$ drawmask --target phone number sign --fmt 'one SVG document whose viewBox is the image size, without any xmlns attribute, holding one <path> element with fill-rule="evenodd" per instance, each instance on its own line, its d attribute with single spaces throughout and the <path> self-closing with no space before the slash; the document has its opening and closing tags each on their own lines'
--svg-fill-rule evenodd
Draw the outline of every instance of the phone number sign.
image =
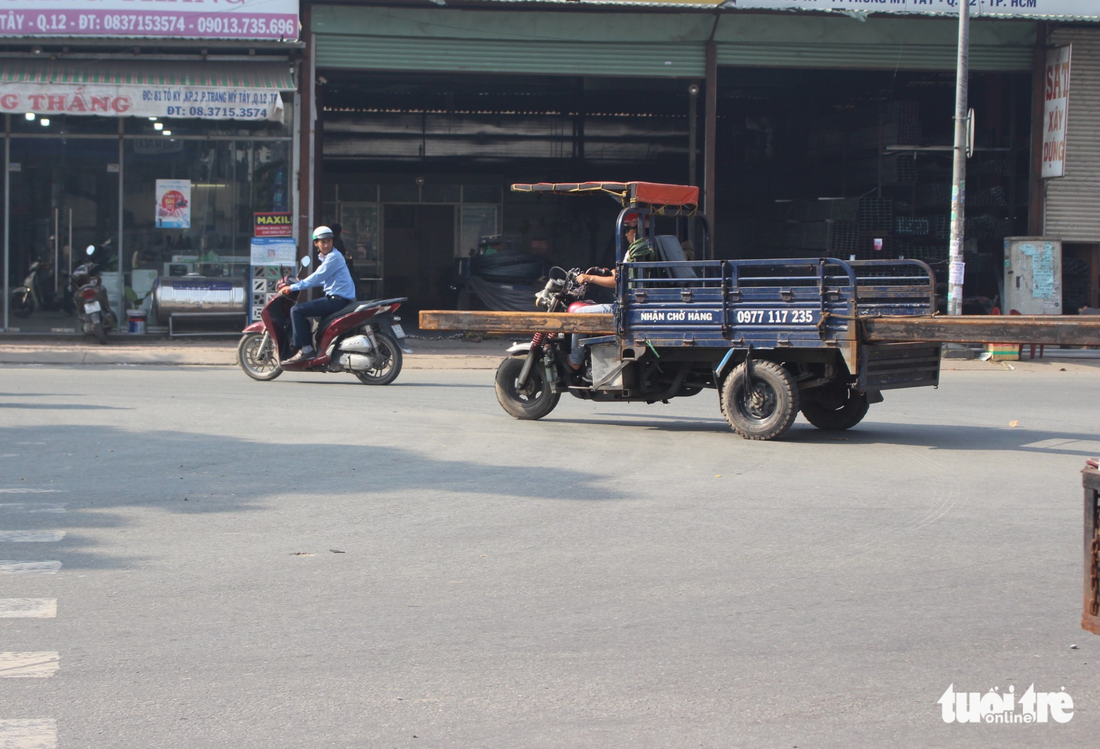
<svg viewBox="0 0 1100 749">
<path fill-rule="evenodd" d="M 299 37 L 298 0 L 0 0 L 0 37 L 126 37 L 240 39 L 294 41 Z"/>
</svg>

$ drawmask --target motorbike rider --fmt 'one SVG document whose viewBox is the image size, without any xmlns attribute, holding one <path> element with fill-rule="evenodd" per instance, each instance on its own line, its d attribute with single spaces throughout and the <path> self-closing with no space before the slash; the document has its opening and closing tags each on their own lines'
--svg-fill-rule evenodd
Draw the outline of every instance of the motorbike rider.
<svg viewBox="0 0 1100 749">
<path fill-rule="evenodd" d="M 645 236 L 638 238 L 639 214 L 629 212 L 623 219 L 624 243 L 628 249 L 624 258 L 624 262 L 639 262 L 653 259 L 653 250 Z M 615 289 L 617 280 L 617 268 L 608 269 L 604 268 L 592 273 L 577 274 L 576 282 L 590 284 L 607 289 Z M 581 343 L 582 335 L 573 334 L 568 363 L 573 370 L 578 370 L 584 365 L 584 348 Z M 599 303 L 574 307 L 570 311 L 576 313 L 611 313 L 614 303 Z"/>
<path fill-rule="evenodd" d="M 325 296 L 310 302 L 296 304 L 291 310 L 291 316 L 294 344 L 299 351 L 283 363 L 292 363 L 311 358 L 315 355 L 309 318 L 322 318 L 340 310 L 355 300 L 355 286 L 343 255 L 334 248 L 334 232 L 327 226 L 318 226 L 313 233 L 313 244 L 321 258 L 321 263 L 311 275 L 296 283 L 284 286 L 280 293 L 285 294 L 319 286 L 323 287 Z"/>
</svg>

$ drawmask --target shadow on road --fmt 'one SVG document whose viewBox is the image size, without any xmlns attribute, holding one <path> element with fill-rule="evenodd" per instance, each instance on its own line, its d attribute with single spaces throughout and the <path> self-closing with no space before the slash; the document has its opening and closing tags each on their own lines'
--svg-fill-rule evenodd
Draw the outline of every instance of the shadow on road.
<svg viewBox="0 0 1100 749">
<path fill-rule="evenodd" d="M 40 544 L 0 544 L 0 558 L 39 561 L 62 558 L 65 568 L 107 569 L 139 566 L 143 560 L 130 556 L 123 559 L 97 552 L 89 538 L 80 536 L 80 528 L 125 527 L 129 522 L 121 508 L 139 508 L 179 514 L 278 512 L 288 501 L 322 503 L 335 496 L 361 497 L 363 503 L 432 504 L 441 493 L 520 501 L 535 500 L 602 501 L 627 499 L 625 495 L 607 489 L 600 474 L 555 466 L 552 481 L 548 481 L 546 467 L 501 463 L 491 453 L 460 461 L 432 457 L 429 453 L 390 446 L 330 443 L 287 444 L 263 442 L 207 433 L 164 431 L 133 432 L 106 426 L 59 425 L 5 428 L 0 441 L 0 502 L 22 504 L 21 512 L 0 512 L 0 527 L 11 529 L 65 529 L 69 532 L 59 548 Z M 65 506 L 65 514 L 50 513 L 59 503 Z"/>
</svg>

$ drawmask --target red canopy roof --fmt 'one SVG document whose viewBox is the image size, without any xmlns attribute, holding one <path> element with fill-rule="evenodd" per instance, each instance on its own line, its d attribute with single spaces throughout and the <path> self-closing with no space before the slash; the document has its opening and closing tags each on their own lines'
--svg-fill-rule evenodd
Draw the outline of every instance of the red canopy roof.
<svg viewBox="0 0 1100 749">
<path fill-rule="evenodd" d="M 699 188 L 692 186 L 642 182 L 586 182 L 582 183 L 553 183 L 513 184 L 511 190 L 519 192 L 540 192 L 573 193 L 602 192 L 614 196 L 625 206 L 638 204 L 658 207 L 667 206 L 694 208 L 698 205 Z"/>
</svg>

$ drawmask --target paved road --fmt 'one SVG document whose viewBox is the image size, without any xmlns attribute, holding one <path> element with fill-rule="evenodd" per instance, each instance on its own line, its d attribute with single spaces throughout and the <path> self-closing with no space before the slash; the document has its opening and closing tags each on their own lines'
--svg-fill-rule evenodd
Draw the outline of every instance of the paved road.
<svg viewBox="0 0 1100 749">
<path fill-rule="evenodd" d="M 390 388 L 366 388 L 350 378 L 289 376 L 257 384 L 228 368 L 0 367 L 0 678 L 0 698 L 0 747 L 58 746 L 62 749 L 342 747 L 1094 747 L 1100 724 L 1100 639 L 1081 629 L 1081 466 L 1100 451 L 1095 369 L 1070 364 L 946 372 L 942 389 L 890 393 L 859 428 L 837 437 L 798 422 L 785 442 L 751 443 L 734 437 L 719 418 L 713 392 L 665 405 L 604 406 L 567 399 L 542 423 L 515 422 L 498 409 L 486 371 L 409 370 Z M 936 702 L 951 684 L 957 691 L 1028 690 L 1069 693 L 1076 709 L 1068 724 L 947 725 Z"/>
</svg>

